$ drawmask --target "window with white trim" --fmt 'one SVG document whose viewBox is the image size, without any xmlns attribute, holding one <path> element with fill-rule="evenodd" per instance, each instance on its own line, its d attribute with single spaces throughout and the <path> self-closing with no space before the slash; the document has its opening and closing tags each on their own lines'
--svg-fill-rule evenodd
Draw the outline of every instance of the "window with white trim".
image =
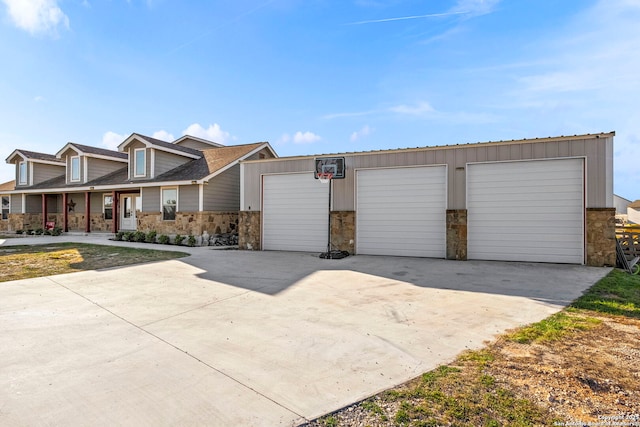
<svg viewBox="0 0 640 427">
<path fill-rule="evenodd" d="M 177 206 L 177 188 L 166 188 L 162 190 L 162 210 L 163 220 L 168 221 L 175 220 L 176 216 Z"/>
<path fill-rule="evenodd" d="M 139 177 L 146 175 L 146 151 L 145 147 L 140 149 L 134 149 L 134 176 Z"/>
<path fill-rule="evenodd" d="M 8 218 L 10 210 L 10 196 L 1 196 L 1 219 L 4 220 L 8 220 Z"/>
<path fill-rule="evenodd" d="M 19 184 L 27 184 L 27 163 L 25 162 L 20 162 L 19 165 Z"/>
<path fill-rule="evenodd" d="M 71 157 L 71 173 L 70 180 L 73 181 L 79 181 L 80 179 L 80 157 L 78 156 L 73 156 L 75 157 Z"/>
<path fill-rule="evenodd" d="M 112 220 L 113 218 L 113 196 L 110 194 L 105 194 L 103 197 L 103 209 L 104 219 L 107 220 Z"/>
</svg>

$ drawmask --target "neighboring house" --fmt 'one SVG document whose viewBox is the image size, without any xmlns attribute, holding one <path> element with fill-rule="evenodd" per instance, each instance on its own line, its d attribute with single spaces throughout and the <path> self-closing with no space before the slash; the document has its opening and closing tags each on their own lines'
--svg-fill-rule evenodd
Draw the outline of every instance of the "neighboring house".
<svg viewBox="0 0 640 427">
<path fill-rule="evenodd" d="M 241 163 L 243 180 L 239 243 L 240 249 L 286 250 L 325 252 L 330 234 L 333 249 L 359 254 L 431 257 L 438 258 L 566 263 L 596 265 L 615 265 L 613 186 L 613 141 L 615 133 L 609 133 L 445 146 L 434 146 L 317 156 L 344 158 L 344 179 L 334 179 L 327 185 L 314 178 L 316 155 L 245 161 Z"/>
<path fill-rule="evenodd" d="M 614 194 L 613 199 L 613 203 L 616 210 L 616 215 L 626 215 L 627 213 L 627 209 L 628 205 L 632 203 L 632 201 L 618 195 Z"/>
<path fill-rule="evenodd" d="M 627 218 L 628 222 L 640 225 L 640 200 L 636 200 L 628 205 L 627 208 Z"/>
<path fill-rule="evenodd" d="M 240 160 L 275 158 L 276 154 L 267 142 L 233 146 L 226 146 L 191 136 L 184 136 L 171 143 L 134 133 L 121 143 L 116 151 L 73 143 L 68 143 L 54 155 L 16 149 L 5 161 L 16 166 L 16 181 L 1 186 L 3 216 L 0 230 L 9 231 L 43 228 L 49 223 L 61 227 L 63 231 L 112 232 L 127 230 L 156 231 L 160 234 L 200 234 L 206 231 L 211 234 L 232 232 L 236 229 L 240 199 Z"/>
</svg>

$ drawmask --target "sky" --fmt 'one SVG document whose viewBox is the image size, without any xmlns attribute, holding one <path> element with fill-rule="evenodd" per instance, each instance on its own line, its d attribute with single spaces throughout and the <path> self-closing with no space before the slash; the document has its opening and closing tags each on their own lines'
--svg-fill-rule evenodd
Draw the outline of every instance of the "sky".
<svg viewBox="0 0 640 427">
<path fill-rule="evenodd" d="M 631 200 L 640 199 L 640 0 L 108 0 L 0 0 L 0 155 L 5 159 L 17 148 L 54 154 L 69 142 L 113 149 L 133 132 L 170 141 L 189 134 L 229 145 L 268 141 L 280 156 L 288 156 L 469 143 L 616 131 L 614 150 L 614 193 Z M 0 183 L 14 179 L 13 165 L 0 166 Z"/>
</svg>

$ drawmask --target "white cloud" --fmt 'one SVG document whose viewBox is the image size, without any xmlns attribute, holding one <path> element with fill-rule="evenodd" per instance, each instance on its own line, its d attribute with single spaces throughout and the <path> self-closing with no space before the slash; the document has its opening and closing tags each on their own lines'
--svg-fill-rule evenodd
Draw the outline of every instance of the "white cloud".
<svg viewBox="0 0 640 427">
<path fill-rule="evenodd" d="M 401 105 L 395 106 L 390 108 L 389 111 L 401 114 L 419 116 L 429 115 L 430 114 L 435 113 L 435 109 L 428 103 L 423 101 L 418 103 L 415 105 Z"/>
<path fill-rule="evenodd" d="M 58 0 L 1 0 L 6 4 L 10 16 L 16 26 L 33 34 L 47 34 L 56 35 L 58 27 L 69 28 L 69 19 L 57 4 Z"/>
<path fill-rule="evenodd" d="M 354 142 L 361 138 L 369 135 L 372 131 L 372 129 L 367 125 L 366 124 L 363 128 L 358 131 L 353 132 L 351 135 L 350 139 L 353 143 Z"/>
<path fill-rule="evenodd" d="M 458 0 L 457 4 L 448 12 L 453 13 L 462 13 L 471 16 L 479 16 L 483 15 L 488 14 L 494 11 L 496 7 L 501 0 Z"/>
<path fill-rule="evenodd" d="M 308 144 L 316 142 L 321 140 L 321 137 L 309 131 L 305 132 L 303 132 L 299 131 L 294 134 L 293 138 L 293 142 L 296 144 Z"/>
<path fill-rule="evenodd" d="M 168 132 L 164 130 L 159 130 L 161 131 L 154 132 L 152 136 L 153 138 L 168 142 L 171 142 L 175 140 L 174 136 Z"/>
<path fill-rule="evenodd" d="M 36 96 L 35 98 L 34 96 L 34 101 L 37 102 L 42 102 L 46 100 L 43 96 Z"/>
<path fill-rule="evenodd" d="M 117 150 L 118 145 L 119 145 L 125 140 L 126 136 L 118 134 L 112 131 L 108 131 L 103 135 L 102 142 L 103 146 L 109 149 L 113 150 Z"/>
<path fill-rule="evenodd" d="M 222 144 L 224 144 L 237 138 L 232 137 L 230 133 L 222 130 L 219 124 L 215 123 L 207 128 L 203 128 L 199 123 L 193 123 L 188 128 L 183 131 L 183 135 L 188 135 L 197 137 Z"/>
</svg>

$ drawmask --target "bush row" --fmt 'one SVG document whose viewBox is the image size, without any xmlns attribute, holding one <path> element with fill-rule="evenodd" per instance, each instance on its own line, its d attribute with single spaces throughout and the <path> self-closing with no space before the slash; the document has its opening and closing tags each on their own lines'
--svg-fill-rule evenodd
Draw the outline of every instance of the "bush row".
<svg viewBox="0 0 640 427">
<path fill-rule="evenodd" d="M 43 235 L 60 236 L 62 233 L 62 227 L 55 227 L 52 229 L 46 229 L 40 228 L 36 229 L 16 230 L 16 234 L 21 235 L 23 234 L 28 235 Z"/>
<path fill-rule="evenodd" d="M 127 231 L 129 232 L 120 231 L 115 234 L 114 240 L 119 241 L 139 242 L 150 243 L 184 245 L 192 247 L 196 245 L 196 238 L 192 235 L 184 236 L 177 234 L 172 240 L 169 236 L 164 234 L 158 235 L 156 231 L 150 231 L 147 233 L 140 231 Z"/>
</svg>

